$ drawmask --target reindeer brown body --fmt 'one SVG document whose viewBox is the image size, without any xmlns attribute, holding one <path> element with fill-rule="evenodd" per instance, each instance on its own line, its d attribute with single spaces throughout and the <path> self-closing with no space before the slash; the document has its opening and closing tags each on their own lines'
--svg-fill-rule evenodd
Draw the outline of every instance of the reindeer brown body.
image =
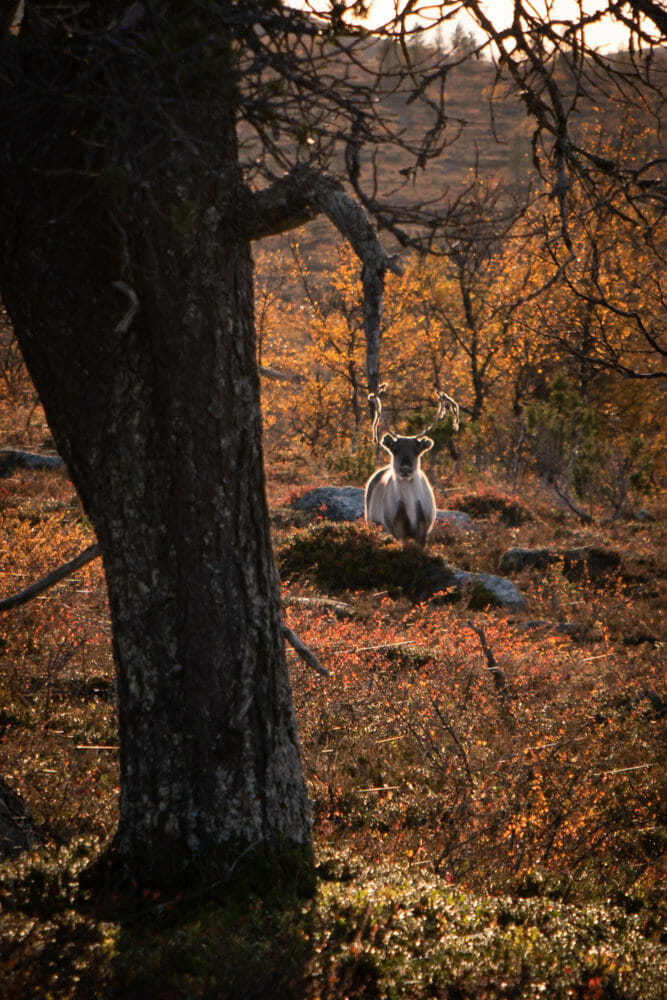
<svg viewBox="0 0 667 1000">
<path fill-rule="evenodd" d="M 392 455 L 392 463 L 376 471 L 367 482 L 365 490 L 365 516 L 367 521 L 379 523 L 395 537 L 401 540 L 414 539 L 424 546 L 436 517 L 436 506 L 433 490 L 421 467 L 421 455 L 433 447 L 433 440 L 425 435 L 409 436 L 399 436 L 388 428 L 388 432 L 381 440 L 382 447 Z M 441 392 L 438 412 L 428 431 L 441 419 L 447 408 L 453 412 L 453 429 L 458 429 L 459 407 L 452 398 Z M 382 413 L 380 396 L 384 389 L 383 385 L 377 394 L 369 394 L 369 400 L 374 408 L 373 429 L 373 440 L 377 443 L 377 426 Z"/>
</svg>

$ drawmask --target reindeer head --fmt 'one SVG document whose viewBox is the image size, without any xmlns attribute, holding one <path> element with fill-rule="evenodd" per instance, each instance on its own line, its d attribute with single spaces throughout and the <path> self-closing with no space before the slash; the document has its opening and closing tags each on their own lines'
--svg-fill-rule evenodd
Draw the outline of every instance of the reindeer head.
<svg viewBox="0 0 667 1000">
<path fill-rule="evenodd" d="M 424 433 L 414 436 L 400 436 L 389 427 L 382 412 L 381 395 L 386 387 L 386 383 L 379 387 L 378 392 L 369 394 L 369 401 L 374 408 L 373 425 L 373 441 L 378 442 L 378 423 L 381 418 L 387 430 L 380 443 L 383 448 L 393 456 L 393 471 L 399 478 L 409 480 L 419 471 L 421 455 L 433 447 L 434 441 Z M 453 417 L 453 428 L 457 431 L 459 424 L 459 407 L 455 400 L 443 392 L 439 392 L 439 405 L 435 418 L 425 431 L 430 431 L 442 418 L 447 410 L 451 410 Z"/>
<path fill-rule="evenodd" d="M 398 436 L 389 431 L 383 437 L 380 443 L 385 450 L 393 456 L 393 466 L 394 472 L 399 478 L 407 480 L 411 479 L 419 469 L 421 455 L 432 448 L 434 443 L 432 439 L 426 436 Z"/>
</svg>

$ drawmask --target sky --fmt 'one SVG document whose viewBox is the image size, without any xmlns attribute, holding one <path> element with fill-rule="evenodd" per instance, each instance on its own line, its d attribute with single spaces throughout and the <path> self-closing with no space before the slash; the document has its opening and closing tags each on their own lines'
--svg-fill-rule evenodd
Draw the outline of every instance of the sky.
<svg viewBox="0 0 667 1000">
<path fill-rule="evenodd" d="M 627 30 L 621 25 L 609 18 L 587 31 L 586 42 L 604 51 L 616 51 L 627 47 Z M 546 6 L 550 6 L 555 16 L 562 19 L 577 16 L 579 5 L 575 0 L 552 0 L 548 4 L 543 0 L 530 0 L 535 13 L 544 13 Z M 514 0 L 486 0 L 482 5 L 496 25 L 502 27 L 511 21 Z M 369 17 L 366 23 L 371 27 L 385 22 L 393 15 L 396 0 L 371 0 Z M 607 0 L 584 0 L 584 9 L 587 14 L 607 8 Z M 328 0 L 311 0 L 309 5 L 313 8 L 324 10 L 330 7 Z M 457 18 L 464 29 L 469 30 L 473 27 L 464 14 Z M 288 0 L 293 6 L 307 6 L 297 0 Z M 424 9 L 428 8 L 428 0 L 421 0 L 420 4 Z M 404 6 L 404 0 L 398 0 L 400 6 Z M 434 1 L 433 8 L 438 6 Z"/>
</svg>

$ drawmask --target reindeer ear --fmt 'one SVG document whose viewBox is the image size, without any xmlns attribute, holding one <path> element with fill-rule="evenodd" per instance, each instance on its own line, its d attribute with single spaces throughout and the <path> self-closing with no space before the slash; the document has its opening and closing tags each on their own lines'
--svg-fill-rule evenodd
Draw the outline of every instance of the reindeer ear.
<svg viewBox="0 0 667 1000">
<path fill-rule="evenodd" d="M 417 438 L 417 443 L 420 454 L 429 450 L 434 446 L 434 442 L 430 437 L 424 436 Z"/>
<path fill-rule="evenodd" d="M 391 454 L 395 454 L 395 442 L 396 440 L 392 434 L 386 433 L 380 442 L 383 448 Z"/>
</svg>

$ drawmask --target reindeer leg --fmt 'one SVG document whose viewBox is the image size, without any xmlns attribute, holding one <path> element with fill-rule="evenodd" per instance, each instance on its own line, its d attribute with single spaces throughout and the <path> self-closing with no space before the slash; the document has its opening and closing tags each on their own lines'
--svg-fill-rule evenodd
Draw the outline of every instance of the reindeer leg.
<svg viewBox="0 0 667 1000">
<path fill-rule="evenodd" d="M 393 536 L 399 540 L 403 540 L 412 537 L 411 525 L 404 505 L 401 501 L 398 505 L 391 527 L 391 532 Z"/>
<path fill-rule="evenodd" d="M 421 503 L 417 502 L 417 526 L 415 534 L 415 538 L 420 545 L 425 546 L 429 528 L 429 522 L 422 508 Z"/>
</svg>

